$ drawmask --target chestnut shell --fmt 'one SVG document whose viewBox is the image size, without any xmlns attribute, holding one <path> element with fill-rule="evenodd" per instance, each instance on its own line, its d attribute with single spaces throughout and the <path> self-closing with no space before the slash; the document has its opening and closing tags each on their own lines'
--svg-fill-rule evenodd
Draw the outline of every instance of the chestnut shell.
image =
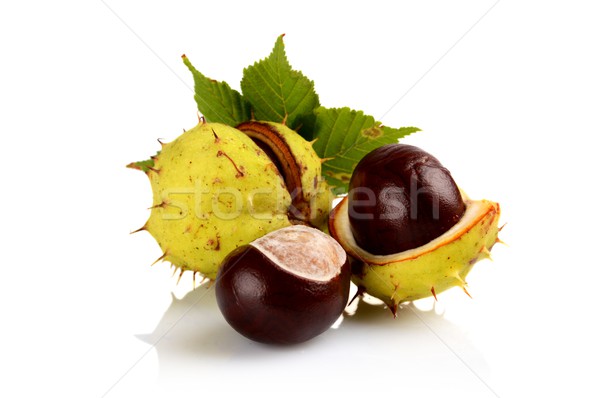
<svg viewBox="0 0 600 398">
<path fill-rule="evenodd" d="M 342 313 L 348 301 L 351 273 L 348 258 L 338 275 L 327 281 L 312 280 L 294 274 L 276 265 L 259 250 L 253 246 L 247 245 L 238 248 L 228 255 L 218 273 L 215 284 L 217 303 L 227 322 L 238 332 L 248 338 L 262 343 L 275 344 L 294 344 L 306 341 L 329 329 Z"/>
<path fill-rule="evenodd" d="M 449 171 L 432 155 L 417 147 L 404 144 L 388 144 L 368 153 L 357 165 L 352 175 L 349 187 L 349 219 L 352 232 L 358 245 L 372 254 L 387 255 L 401 252 L 421 246 L 440 236 L 458 222 L 465 212 L 465 206 L 460 192 Z"/>
</svg>

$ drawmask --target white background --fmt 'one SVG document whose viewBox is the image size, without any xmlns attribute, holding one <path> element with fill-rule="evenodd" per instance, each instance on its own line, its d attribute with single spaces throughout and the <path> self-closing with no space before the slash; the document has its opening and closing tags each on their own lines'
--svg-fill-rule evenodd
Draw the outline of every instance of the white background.
<svg viewBox="0 0 600 398">
<path fill-rule="evenodd" d="M 316 395 L 320 393 L 368 396 L 462 397 L 597 396 L 598 319 L 598 149 L 600 90 L 600 28 L 595 2 L 523 1 L 330 1 L 276 2 L 60 0 L 49 2 L 3 2 L 0 8 L 0 228 L 0 304 L 0 396 L 128 397 L 137 396 L 222 396 L 228 392 L 259 396 Z M 457 289 L 439 295 L 436 307 L 430 299 L 406 306 L 395 320 L 382 307 L 362 304 L 354 317 L 347 316 L 340 325 L 308 343 L 290 348 L 276 348 L 248 342 L 226 325 L 216 307 L 212 291 L 199 286 L 193 293 L 191 276 L 184 276 L 178 286 L 166 263 L 149 266 L 161 253 L 149 234 L 128 235 L 145 221 L 151 201 L 149 184 L 143 174 L 123 167 L 130 161 L 144 159 L 158 149 L 157 137 L 169 140 L 197 122 L 191 75 L 179 59 L 184 52 L 203 73 L 237 87 L 244 67 L 268 54 L 282 32 L 291 64 L 314 80 L 323 105 L 361 109 L 390 126 L 416 125 L 424 131 L 406 140 L 438 156 L 470 196 L 494 199 L 502 204 L 502 239 L 509 244 L 493 248 L 494 262 L 480 262 L 468 278 L 472 300 Z"/>
</svg>

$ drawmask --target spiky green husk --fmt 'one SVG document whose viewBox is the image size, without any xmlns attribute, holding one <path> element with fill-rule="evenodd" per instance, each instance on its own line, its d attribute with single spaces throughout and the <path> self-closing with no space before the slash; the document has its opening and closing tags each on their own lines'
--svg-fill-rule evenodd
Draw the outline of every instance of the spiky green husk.
<svg viewBox="0 0 600 398">
<path fill-rule="evenodd" d="M 295 131 L 291 129 L 284 124 L 266 121 L 250 121 L 238 125 L 239 129 L 253 139 L 261 142 L 271 150 L 278 159 L 287 183 L 287 187 L 292 196 L 291 216 L 297 220 L 326 231 L 328 217 L 334 197 L 329 186 L 321 174 L 323 160 L 317 154 L 312 146 L 313 142 L 307 141 Z"/>
<path fill-rule="evenodd" d="M 303 201 L 308 204 L 307 217 L 307 221 L 312 225 L 321 229 L 325 229 L 327 223 L 333 197 L 330 187 L 322 176 L 322 165 L 323 161 L 317 154 L 312 146 L 312 143 L 307 141 L 295 131 L 282 124 L 270 122 L 264 122 L 277 128 L 279 132 L 285 139 L 290 149 L 295 156 L 301 175 Z"/>
<path fill-rule="evenodd" d="M 247 244 L 269 232 L 290 225 L 287 214 L 291 199 L 282 178 L 273 162 L 250 138 L 234 128 L 222 124 L 202 122 L 195 127 L 185 132 L 171 143 L 163 144 L 161 151 L 154 159 L 154 164 L 146 173 L 150 180 L 153 193 L 153 204 L 150 216 L 144 227 L 156 240 L 163 253 L 160 260 L 168 261 L 183 271 L 189 269 L 213 280 L 224 257 L 237 247 Z"/>
<path fill-rule="evenodd" d="M 487 200 L 466 200 L 467 209 L 461 220 L 450 230 L 426 245 L 400 253 L 391 255 L 373 255 L 358 247 L 350 229 L 348 219 L 348 202 L 346 198 L 335 208 L 331 219 L 330 230 L 332 235 L 357 262 L 353 268 L 353 281 L 360 290 L 380 299 L 395 313 L 399 303 L 429 297 L 455 286 L 466 288 L 465 278 L 477 261 L 489 257 L 490 250 L 497 240 L 500 209 L 498 204 Z"/>
</svg>

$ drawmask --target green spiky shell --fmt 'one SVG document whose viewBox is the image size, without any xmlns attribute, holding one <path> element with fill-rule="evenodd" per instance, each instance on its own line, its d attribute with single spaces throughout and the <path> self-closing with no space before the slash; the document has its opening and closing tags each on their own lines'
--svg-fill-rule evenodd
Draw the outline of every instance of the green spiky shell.
<svg viewBox="0 0 600 398">
<path fill-rule="evenodd" d="M 292 204 L 297 210 L 292 215 L 299 220 L 326 231 L 328 218 L 334 196 L 329 186 L 321 174 L 323 161 L 317 154 L 312 146 L 313 142 L 307 141 L 295 131 L 289 128 L 285 124 L 267 121 L 248 121 L 237 127 L 254 139 L 263 140 L 263 127 L 267 127 L 272 136 L 268 144 L 274 152 L 279 152 L 281 156 L 285 158 L 284 151 L 292 154 L 292 159 L 288 159 L 294 172 L 290 172 L 289 180 L 293 181 L 298 177 L 301 188 L 300 193 L 293 192 L 295 188 L 288 186 L 292 193 Z M 285 150 L 278 148 L 277 142 L 281 143 Z M 297 172 L 297 176 L 293 175 Z"/>
<path fill-rule="evenodd" d="M 353 282 L 363 291 L 380 299 L 395 313 L 399 303 L 429 297 L 455 286 L 465 288 L 466 284 L 465 279 L 475 263 L 481 259 L 489 258 L 489 252 L 497 240 L 500 209 L 498 204 L 487 200 L 465 200 L 466 210 L 460 221 L 448 231 L 426 245 L 400 253 L 391 255 L 374 255 L 358 247 L 350 228 L 348 218 L 348 201 L 345 197 L 333 211 L 330 226 L 331 234 L 357 262 L 353 268 Z"/>
<path fill-rule="evenodd" d="M 224 257 L 237 247 L 244 245 L 274 230 L 290 225 L 287 214 L 291 199 L 282 178 L 273 162 L 250 138 L 234 128 L 222 124 L 202 122 L 170 143 L 164 144 L 160 152 L 154 159 L 154 166 L 147 171 L 153 191 L 153 205 L 150 216 L 144 228 L 153 236 L 164 253 L 161 259 L 170 262 L 182 270 L 192 270 L 213 280 Z"/>
<path fill-rule="evenodd" d="M 283 135 L 291 150 L 295 155 L 301 175 L 303 200 L 309 205 L 307 221 L 312 225 L 323 230 L 327 229 L 328 218 L 334 196 L 329 186 L 326 181 L 322 176 L 322 166 L 323 160 L 318 156 L 313 147 L 311 142 L 307 141 L 295 131 L 286 126 L 270 122 L 265 122 L 279 127 L 279 132 Z"/>
</svg>

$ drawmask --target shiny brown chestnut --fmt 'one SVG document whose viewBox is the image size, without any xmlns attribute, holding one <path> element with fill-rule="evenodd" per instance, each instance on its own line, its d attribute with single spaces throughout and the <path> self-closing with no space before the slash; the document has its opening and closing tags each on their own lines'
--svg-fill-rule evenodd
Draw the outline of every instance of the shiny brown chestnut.
<svg viewBox="0 0 600 398">
<path fill-rule="evenodd" d="M 345 251 L 333 238 L 316 229 L 300 225 L 294 225 L 270 233 L 249 244 L 238 248 L 226 257 L 218 272 L 215 284 L 217 303 L 226 321 L 238 332 L 248 338 L 262 343 L 277 344 L 293 344 L 306 341 L 329 329 L 342 313 L 348 301 L 350 282 L 350 266 Z"/>
<path fill-rule="evenodd" d="M 448 170 L 432 155 L 417 147 L 404 144 L 388 144 L 368 153 L 357 165 L 350 180 L 348 199 L 348 209 L 351 231 L 358 245 L 363 249 L 373 254 L 384 255 L 392 254 L 422 246 L 440 236 L 458 222 L 465 212 L 465 205 L 461 193 Z"/>
</svg>

